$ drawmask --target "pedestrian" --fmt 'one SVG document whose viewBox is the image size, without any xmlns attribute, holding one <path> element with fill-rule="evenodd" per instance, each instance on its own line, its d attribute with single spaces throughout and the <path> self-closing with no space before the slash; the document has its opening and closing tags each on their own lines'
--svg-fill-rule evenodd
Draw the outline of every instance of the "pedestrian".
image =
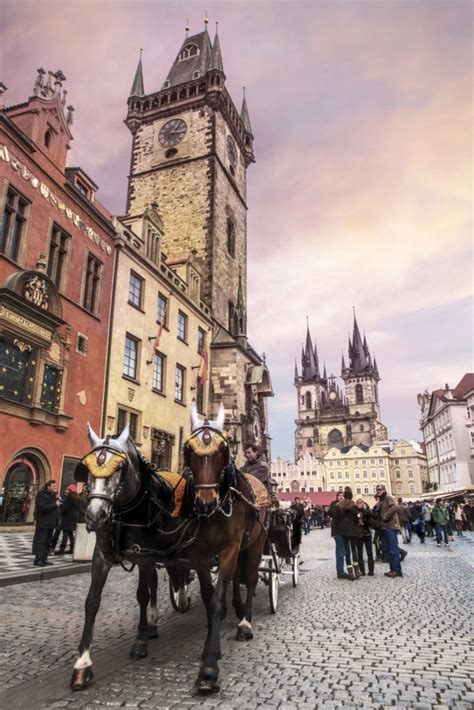
<svg viewBox="0 0 474 710">
<path fill-rule="evenodd" d="M 351 488 L 346 485 L 342 500 L 337 503 L 334 518 L 334 524 L 339 533 L 342 537 L 344 545 L 346 565 L 348 578 L 352 580 L 358 579 L 361 575 L 358 563 L 358 558 L 357 541 L 361 534 L 361 531 L 358 523 L 357 510 L 353 497 Z"/>
<path fill-rule="evenodd" d="M 374 562 L 372 536 L 370 525 L 370 518 L 368 506 L 366 504 L 360 497 L 356 502 L 358 523 L 361 530 L 361 535 L 357 539 L 358 564 L 361 574 L 365 577 L 365 563 L 363 557 L 363 548 L 365 548 L 367 554 L 368 568 L 368 576 L 374 576 Z"/>
<path fill-rule="evenodd" d="M 344 501 L 344 496 L 342 492 L 338 492 L 335 499 L 329 507 L 328 513 L 330 521 L 331 531 L 331 536 L 333 537 L 335 544 L 335 551 L 336 565 L 337 579 L 349 579 L 348 574 L 344 571 L 345 553 L 344 541 L 339 529 L 335 523 L 335 514 L 338 503 Z"/>
<path fill-rule="evenodd" d="M 382 542 L 384 549 L 384 556 L 389 559 L 390 571 L 384 575 L 391 578 L 402 577 L 401 561 L 398 543 L 397 534 L 400 530 L 397 512 L 397 507 L 394 499 L 388 495 L 384 484 L 380 484 L 376 486 L 377 499 L 378 498 L 377 508 L 382 534 Z"/>
<path fill-rule="evenodd" d="M 432 512 L 433 520 L 435 525 L 436 541 L 438 547 L 441 547 L 442 540 L 444 537 L 444 545 L 449 547 L 448 538 L 448 530 L 449 514 L 442 501 L 439 497 L 435 502 Z"/>
<path fill-rule="evenodd" d="M 61 509 L 61 520 L 60 529 L 63 534 L 60 549 L 54 553 L 55 555 L 72 554 L 74 549 L 74 533 L 79 519 L 80 501 L 77 492 L 77 485 L 71 484 L 67 487 L 65 497 Z M 69 540 L 69 550 L 66 552 L 66 547 Z"/>
<path fill-rule="evenodd" d="M 51 478 L 38 493 L 36 497 L 35 510 L 35 522 L 36 528 L 33 543 L 33 549 L 35 557 L 33 565 L 42 567 L 53 564 L 47 561 L 53 531 L 56 524 L 57 516 L 57 512 L 61 505 L 61 503 L 56 493 L 56 482 Z"/>
<path fill-rule="evenodd" d="M 454 515 L 456 531 L 458 536 L 463 536 L 462 529 L 463 529 L 464 517 L 463 509 L 462 505 L 458 503 L 454 505 Z"/>
<path fill-rule="evenodd" d="M 304 533 L 305 535 L 309 534 L 310 530 L 311 507 L 308 501 L 306 499 L 303 504 L 303 521 Z"/>
<path fill-rule="evenodd" d="M 426 537 L 434 537 L 433 527 L 432 512 L 432 507 L 429 503 L 425 503 L 422 507 L 425 524 L 425 533 Z"/>
<path fill-rule="evenodd" d="M 408 526 L 410 523 L 410 518 L 409 511 L 407 505 L 403 503 L 403 500 L 400 496 L 398 499 L 397 512 L 400 525 L 403 542 L 406 544 L 410 542 L 411 537 L 411 533 L 408 532 Z"/>
<path fill-rule="evenodd" d="M 420 501 L 416 501 L 412 507 L 410 513 L 412 526 L 415 532 L 419 538 L 421 544 L 425 544 L 425 516 L 423 507 Z"/>
</svg>

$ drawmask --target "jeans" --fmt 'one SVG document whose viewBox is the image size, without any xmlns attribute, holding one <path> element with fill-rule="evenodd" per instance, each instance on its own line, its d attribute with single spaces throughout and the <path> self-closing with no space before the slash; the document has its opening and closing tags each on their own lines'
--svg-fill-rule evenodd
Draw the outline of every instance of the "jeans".
<svg viewBox="0 0 474 710">
<path fill-rule="evenodd" d="M 367 553 L 368 565 L 368 571 L 371 576 L 374 571 L 374 562 L 373 551 L 372 536 L 365 536 L 357 539 L 358 564 L 361 572 L 365 575 L 365 566 L 363 556 L 363 550 L 364 545 Z"/>
<path fill-rule="evenodd" d="M 435 528 L 436 534 L 436 540 L 437 544 L 441 544 L 442 538 L 443 535 L 444 539 L 445 544 L 448 544 L 448 534 L 447 527 L 446 523 L 445 525 L 436 524 Z"/>
<path fill-rule="evenodd" d="M 308 518 L 303 518 L 303 520 L 304 534 L 307 535 L 310 531 L 310 522 Z"/>
<path fill-rule="evenodd" d="M 390 570 L 401 574 L 401 568 L 400 553 L 398 545 L 397 532 L 396 530 L 390 528 L 382 530 L 382 542 L 389 561 Z"/>
<path fill-rule="evenodd" d="M 338 577 L 344 576 L 344 570 L 345 550 L 343 538 L 339 535 L 335 535 L 334 538 L 336 549 L 335 547 L 336 561 L 336 568 Z"/>
<path fill-rule="evenodd" d="M 357 538 L 347 537 L 344 536 L 342 539 L 344 544 L 346 565 L 350 567 L 353 563 L 356 564 L 358 563 L 357 542 Z M 351 557 L 351 552 L 352 554 L 352 560 Z"/>
</svg>

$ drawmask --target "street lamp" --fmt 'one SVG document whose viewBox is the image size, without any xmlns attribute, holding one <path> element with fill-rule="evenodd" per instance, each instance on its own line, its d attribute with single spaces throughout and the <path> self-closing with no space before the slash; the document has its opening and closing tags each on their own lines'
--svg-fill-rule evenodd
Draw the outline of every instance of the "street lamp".
<svg viewBox="0 0 474 710">
<path fill-rule="evenodd" d="M 240 444 L 240 442 L 237 437 L 237 431 L 236 433 L 235 429 L 233 433 L 228 440 L 229 447 L 232 458 L 235 460 L 237 456 L 239 450 Z"/>
</svg>

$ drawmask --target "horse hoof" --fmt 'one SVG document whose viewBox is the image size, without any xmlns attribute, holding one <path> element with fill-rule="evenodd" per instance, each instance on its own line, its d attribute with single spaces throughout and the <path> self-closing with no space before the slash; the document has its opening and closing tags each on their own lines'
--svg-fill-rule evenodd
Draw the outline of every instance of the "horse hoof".
<svg viewBox="0 0 474 710">
<path fill-rule="evenodd" d="M 94 676 L 92 669 L 92 665 L 84 668 L 78 669 L 74 669 L 71 679 L 70 686 L 73 691 L 79 691 L 87 688 L 92 681 Z"/>
<path fill-rule="evenodd" d="M 211 667 L 204 667 L 200 672 L 196 682 L 196 687 L 197 691 L 201 694 L 208 694 L 213 692 L 217 692 L 220 690 L 219 686 L 217 682 L 218 676 L 218 670 Z"/>
<path fill-rule="evenodd" d="M 157 626 L 155 625 L 149 625 L 148 628 L 147 634 L 147 638 L 150 639 L 158 638 L 159 634 L 158 633 Z"/>
<path fill-rule="evenodd" d="M 135 642 L 129 654 L 131 659 L 138 660 L 147 657 L 148 654 L 147 649 L 147 641 L 140 640 Z"/>
<path fill-rule="evenodd" d="M 248 641 L 253 639 L 253 634 L 252 630 L 246 627 L 237 626 L 237 630 L 236 639 L 238 641 Z"/>
</svg>

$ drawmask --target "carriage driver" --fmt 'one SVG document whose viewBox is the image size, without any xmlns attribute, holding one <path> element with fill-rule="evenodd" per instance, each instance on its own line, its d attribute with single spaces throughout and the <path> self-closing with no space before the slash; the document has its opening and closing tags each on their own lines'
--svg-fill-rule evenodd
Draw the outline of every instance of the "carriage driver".
<svg viewBox="0 0 474 710">
<path fill-rule="evenodd" d="M 253 475 L 263 483 L 267 489 L 274 504 L 276 500 L 272 486 L 272 480 L 270 476 L 268 464 L 265 455 L 258 445 L 251 443 L 247 443 L 244 447 L 244 455 L 247 460 L 241 470 L 243 473 L 247 473 Z"/>
</svg>

